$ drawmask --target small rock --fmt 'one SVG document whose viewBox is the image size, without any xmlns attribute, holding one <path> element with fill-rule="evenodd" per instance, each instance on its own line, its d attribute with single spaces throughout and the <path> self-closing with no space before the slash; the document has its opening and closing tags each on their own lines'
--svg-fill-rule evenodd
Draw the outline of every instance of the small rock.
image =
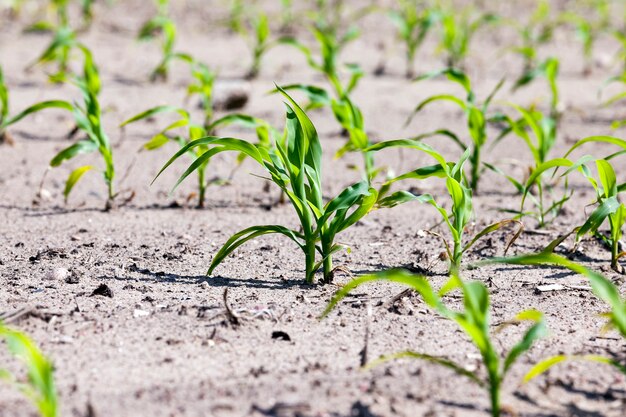
<svg viewBox="0 0 626 417">
<path fill-rule="evenodd" d="M 133 316 L 134 318 L 145 317 L 149 316 L 151 314 L 147 311 L 138 309 L 135 309 L 133 312 Z"/>
<path fill-rule="evenodd" d="M 291 339 L 289 335 L 286 332 L 282 331 L 273 331 L 271 336 L 273 340 L 274 339 L 285 341 L 291 341 Z"/>
<path fill-rule="evenodd" d="M 113 292 L 105 283 L 101 284 L 92 292 L 90 296 L 102 296 L 106 297 L 113 298 Z"/>
<path fill-rule="evenodd" d="M 49 280 L 60 281 L 65 280 L 71 275 L 69 270 L 65 268 L 61 267 L 58 267 L 51 270 L 45 275 L 45 279 Z"/>
</svg>

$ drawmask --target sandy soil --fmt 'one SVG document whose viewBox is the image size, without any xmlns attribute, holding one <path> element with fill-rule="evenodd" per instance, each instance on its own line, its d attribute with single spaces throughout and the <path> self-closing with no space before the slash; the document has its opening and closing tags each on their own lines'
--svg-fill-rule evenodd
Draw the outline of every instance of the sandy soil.
<svg viewBox="0 0 626 417">
<path fill-rule="evenodd" d="M 403 288 L 373 284 L 354 293 L 325 320 L 317 319 L 337 286 L 303 286 L 303 258 L 295 246 L 285 239 L 269 237 L 250 242 L 225 261 L 209 279 L 204 274 L 213 254 L 231 234 L 249 225 L 279 223 L 295 226 L 296 219 L 290 206 L 270 206 L 278 192 L 265 193 L 257 167 L 245 161 L 230 186 L 212 188 L 204 211 L 185 205 L 195 183 L 188 181 L 169 197 L 168 191 L 185 166 L 180 163 L 150 187 L 150 181 L 175 148 L 149 153 L 136 151 L 164 122 L 140 123 L 122 132 L 116 127 L 122 120 L 156 104 L 183 105 L 186 69 L 176 66 L 167 84 L 148 84 L 147 75 L 159 58 L 157 46 L 133 41 L 137 28 L 152 12 L 147 2 L 133 0 L 97 10 L 95 26 L 82 38 L 94 51 L 103 79 L 102 100 L 120 174 L 130 167 L 130 174 L 120 187 L 137 193 L 130 205 L 110 212 L 102 211 L 105 190 L 98 174 L 90 174 L 77 186 L 66 207 L 62 202 L 63 182 L 72 164 L 48 172 L 43 186 L 50 197 L 38 205 L 32 204 L 50 158 L 66 144 L 71 121 L 65 114 L 48 110 L 12 128 L 17 144 L 0 150 L 0 312 L 29 307 L 37 314 L 27 315 L 13 325 L 30 333 L 55 363 L 63 416 L 487 416 L 487 395 L 468 381 L 439 366 L 401 359 L 366 371 L 359 368 L 366 326 L 369 320 L 368 358 L 406 349 L 445 355 L 471 368 L 479 366 L 479 355 L 460 330 L 425 307 L 418 297 L 408 296 L 390 306 L 386 302 Z M 537 293 L 536 285 L 551 283 L 586 287 L 583 277 L 548 268 L 487 267 L 463 272 L 466 278 L 488 282 L 491 292 L 494 324 L 511 318 L 521 309 L 536 308 L 545 312 L 551 333 L 517 363 L 505 383 L 503 402 L 517 416 L 622 416 L 626 414 L 625 376 L 597 364 L 569 363 L 522 387 L 521 376 L 538 360 L 557 353 L 597 353 L 624 357 L 625 343 L 616 333 L 602 333 L 604 307 L 587 289 Z M 446 105 L 431 106 L 405 128 L 405 117 L 420 100 L 436 92 L 448 91 L 448 83 L 438 80 L 413 85 L 403 78 L 404 66 L 400 45 L 394 46 L 392 26 L 380 14 L 363 20 L 364 36 L 346 50 L 345 61 L 358 61 L 367 72 L 355 94 L 373 140 L 411 136 L 444 126 L 464 133 L 463 115 Z M 355 274 L 402 266 L 427 271 L 436 287 L 445 281 L 446 264 L 440 260 L 441 245 L 421 231 L 437 226 L 437 215 L 427 206 L 410 205 L 373 213 L 339 238 L 353 249 L 335 260 Z M 613 69 L 596 68 L 591 77 L 583 77 L 580 50 L 571 33 L 562 30 L 543 54 L 557 54 L 562 61 L 561 93 L 566 110 L 555 157 L 584 135 L 611 133 L 610 122 L 626 109 L 598 109 L 597 88 Z M 220 83 L 239 83 L 248 66 L 246 43 L 219 26 L 221 3 L 202 8 L 199 0 L 176 5 L 174 15 L 180 23 L 179 50 L 189 51 L 220 70 Z M 14 22 L 0 21 L 0 58 L 10 87 L 14 111 L 41 99 L 78 97 L 74 89 L 49 85 L 42 70 L 22 72 L 47 42 L 46 35 L 24 35 L 19 31 L 30 19 Z M 276 83 L 319 82 L 296 52 L 280 46 L 267 55 L 260 78 L 250 83 L 251 99 L 244 111 L 282 126 L 284 109 L 278 97 L 264 94 Z M 478 36 L 468 66 L 479 94 L 485 95 L 502 77 L 514 78 L 520 62 L 502 54 L 502 46 L 512 35 L 501 29 Z M 324 143 L 325 193 L 329 198 L 360 175 L 345 167 L 360 160 L 355 154 L 339 161 L 331 158 L 344 142 L 328 110 L 310 114 Z M 577 191 L 564 213 L 542 234 L 533 233 L 536 225 L 531 221 L 511 252 L 531 252 L 582 221 L 594 191 L 578 178 L 572 182 Z M 506 217 L 498 208 L 517 208 L 518 197 L 503 179 L 487 172 L 476 200 L 477 227 Z M 33 408 L 16 392 L 3 385 L 0 391 L 0 417 L 33 416 Z M 401 172 L 429 162 L 424 156 L 405 151 L 382 154 L 376 160 Z M 610 255 L 596 241 L 586 241 L 577 260 L 617 277 L 606 267 Z M 531 159 L 520 142 L 511 138 L 485 156 L 489 162 Z M 506 231 L 484 240 L 466 257 L 468 262 L 503 253 Z M 540 81 L 532 87 L 514 94 L 505 88 L 499 100 L 526 103 L 548 95 Z M 432 37 L 419 55 L 418 69 L 422 71 L 441 67 Z M 515 325 L 495 335 L 499 347 L 509 348 L 524 331 Z M 228 175 L 234 157 L 224 156 L 211 162 L 212 175 Z M 224 297 L 226 290 L 230 306 L 241 318 L 239 327 L 225 321 Z M 599 40 L 596 58 L 610 56 L 617 47 L 608 39 Z M 415 183 L 420 190 L 444 196 L 441 182 Z M 73 272 L 72 284 L 49 276 L 59 266 Z M 429 141 L 450 156 L 459 154 L 449 143 Z M 102 283 L 112 289 L 112 297 L 91 295 Z M 381 77 L 370 75 L 384 56 L 387 72 Z M 230 129 L 221 132 L 251 138 L 249 133 Z M 274 332 L 286 332 L 290 341 L 273 338 Z M 350 276 L 339 274 L 337 284 L 348 282 Z M 522 167 L 510 171 L 521 177 Z M 388 45 L 383 55 L 377 44 Z M 303 27 L 296 31 L 308 39 Z"/>
</svg>

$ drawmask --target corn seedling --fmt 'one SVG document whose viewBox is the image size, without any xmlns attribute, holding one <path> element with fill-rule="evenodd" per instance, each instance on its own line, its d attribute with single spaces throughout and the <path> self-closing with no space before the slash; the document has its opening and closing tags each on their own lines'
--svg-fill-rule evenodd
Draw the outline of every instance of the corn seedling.
<svg viewBox="0 0 626 417">
<path fill-rule="evenodd" d="M 520 227 L 507 244 L 505 253 L 521 233 L 523 228 L 521 222 L 514 220 L 505 220 L 489 225 L 477 233 L 466 242 L 464 234 L 474 214 L 472 200 L 472 192 L 468 185 L 463 171 L 464 165 L 470 157 L 470 151 L 466 150 L 460 160 L 455 163 L 449 162 L 436 150 L 418 140 L 407 139 L 380 142 L 366 149 L 367 152 L 375 152 L 390 148 L 407 148 L 426 153 L 437 161 L 436 165 L 419 168 L 388 180 L 380 189 L 378 206 L 382 208 L 389 208 L 401 204 L 414 201 L 429 204 L 438 211 L 450 234 L 453 242 L 452 247 L 446 238 L 439 234 L 432 233 L 443 241 L 447 256 L 450 261 L 450 271 L 460 270 L 463 255 L 481 238 L 512 223 L 516 224 Z M 399 191 L 388 195 L 391 185 L 399 181 L 410 179 L 424 179 L 433 177 L 443 178 L 450 198 L 451 208 L 449 213 L 431 194 L 416 195 L 407 191 Z"/>
<path fill-rule="evenodd" d="M 101 108 L 98 97 L 101 85 L 99 74 L 90 51 L 83 47 L 84 58 L 83 77 L 74 77 L 68 80 L 81 91 L 83 98 L 83 105 L 76 102 L 71 103 L 66 101 L 55 101 L 40 103 L 24 111 L 23 114 L 29 114 L 47 108 L 56 108 L 69 111 L 73 117 L 78 130 L 84 134 L 84 138 L 59 152 L 50 162 L 50 167 L 54 168 L 71 159 L 81 154 L 96 152 L 100 154 L 104 163 L 103 175 L 107 191 L 106 209 L 112 208 L 115 198 L 119 194 L 115 193 L 113 184 L 115 172 L 112 149 L 109 138 L 105 133 L 101 117 Z M 94 166 L 88 165 L 73 170 L 68 177 L 63 194 L 66 201 L 75 185 L 86 173 L 94 169 Z"/>
<path fill-rule="evenodd" d="M 456 323 L 476 347 L 480 353 L 486 373 L 486 378 L 476 371 L 471 371 L 448 358 L 410 350 L 381 357 L 369 365 L 369 367 L 400 358 L 415 358 L 443 366 L 471 380 L 489 393 L 492 416 L 497 417 L 501 415 L 500 401 L 502 385 L 511 368 L 523 354 L 531 348 L 536 341 L 546 335 L 547 330 L 542 313 L 535 310 L 524 311 L 517 314 L 514 319 L 500 326 L 522 323 L 529 323 L 530 327 L 525 332 L 520 341 L 505 353 L 498 352 L 491 334 L 489 293 L 484 284 L 479 282 L 463 282 L 455 272 L 448 283 L 438 292 L 433 289 L 427 279 L 421 276 L 414 275 L 402 270 L 392 270 L 356 278 L 344 286 L 334 295 L 323 314 L 325 317 L 347 295 L 356 288 L 366 283 L 376 281 L 402 284 L 419 293 L 426 304 L 443 317 Z M 460 289 L 463 294 L 463 311 L 457 311 L 445 305 L 443 297 L 455 289 Z"/>
<path fill-rule="evenodd" d="M 626 300 L 622 299 L 619 289 L 608 279 L 602 275 L 568 259 L 552 253 L 544 253 L 525 255 L 508 258 L 499 258 L 488 262 L 515 265 L 521 265 L 525 266 L 534 265 L 540 266 L 545 265 L 554 265 L 566 268 L 576 273 L 583 275 L 589 280 L 593 293 L 600 299 L 609 305 L 610 311 L 603 315 L 609 320 L 604 329 L 616 329 L 622 337 L 626 339 Z M 626 362 L 599 355 L 586 354 L 588 355 L 558 355 L 550 357 L 536 364 L 524 377 L 524 383 L 544 373 L 554 366 L 565 361 L 574 360 L 588 360 L 613 366 L 626 375 Z"/>
<path fill-rule="evenodd" d="M 419 103 L 410 117 L 409 121 L 424 108 L 431 103 L 441 101 L 448 101 L 458 106 L 466 114 L 468 131 L 471 141 L 467 144 L 456 135 L 446 130 L 437 131 L 432 133 L 444 132 L 446 137 L 452 139 L 463 151 L 470 150 L 470 156 L 469 161 L 471 166 L 470 187 L 473 191 L 477 192 L 481 175 L 484 169 L 481 158 L 483 148 L 488 139 L 487 126 L 490 119 L 487 114 L 493 98 L 504 83 L 504 79 L 498 83 L 483 103 L 479 104 L 473 91 L 469 77 L 460 70 L 451 68 L 441 71 L 437 71 L 418 77 L 416 81 L 430 79 L 444 74 L 447 79 L 463 87 L 466 94 L 465 99 L 449 94 L 445 94 L 432 96 Z M 424 137 L 432 136 L 432 134 L 422 135 Z"/>
<path fill-rule="evenodd" d="M 292 204 L 300 222 L 301 231 L 292 230 L 280 225 L 254 226 L 241 231 L 230 238 L 214 257 L 207 274 L 211 275 L 216 267 L 232 252 L 247 241 L 266 234 L 281 234 L 293 240 L 303 250 L 305 257 L 305 278 L 307 283 L 313 283 L 316 271 L 323 268 L 323 282 L 331 282 L 333 274 L 332 255 L 343 247 L 334 241 L 337 234 L 354 224 L 372 209 L 377 199 L 377 191 L 369 187 L 368 181 L 363 181 L 346 188 L 325 205 L 322 196 L 321 160 L 322 148 L 315 128 L 304 111 L 285 91 L 278 88 L 287 101 L 287 120 L 284 137 L 268 149 L 236 138 L 207 137 L 192 141 L 176 153 L 166 164 L 157 176 L 184 154 L 200 146 L 208 146 L 209 150 L 191 164 L 179 179 L 176 186 L 214 155 L 222 152 L 233 151 L 245 154 L 260 164 L 270 174 L 270 180 L 282 190 Z M 318 251 L 321 259 L 317 260 L 316 253 Z"/>
<path fill-rule="evenodd" d="M 523 61 L 523 75 L 537 68 L 538 50 L 541 46 L 548 44 L 553 38 L 554 31 L 559 25 L 559 20 L 551 18 L 551 11 L 550 2 L 546 0 L 540 0 L 535 10 L 527 23 L 520 23 L 516 20 L 513 21 L 513 25 L 519 34 L 521 41 L 519 45 L 508 49 L 521 57 Z"/>
<path fill-rule="evenodd" d="M 292 27 L 294 23 L 293 0 L 281 0 L 281 31 L 287 31 Z"/>
<path fill-rule="evenodd" d="M 305 55 L 308 64 L 311 68 L 320 73 L 325 77 L 333 89 L 335 97 L 340 99 L 350 94 L 357 84 L 363 73 L 359 66 L 354 64 L 344 66 L 350 74 L 349 82 L 345 85 L 341 82 L 339 66 L 338 62 L 340 54 L 347 44 L 355 40 L 359 35 L 359 31 L 355 28 L 350 29 L 340 37 L 336 37 L 334 32 L 325 31 L 316 26 L 311 29 L 318 43 L 321 56 L 317 59 L 312 49 L 301 43 L 294 38 L 282 38 L 279 42 L 294 46 Z M 297 85 L 295 86 L 288 86 L 287 89 L 292 89 L 296 88 L 306 93 L 314 106 L 319 108 L 327 103 L 327 99 L 328 93 L 319 88 L 307 86 Z"/>
<path fill-rule="evenodd" d="M 462 67 L 470 49 L 471 42 L 476 32 L 487 25 L 498 21 L 497 17 L 490 13 L 476 13 L 475 9 L 471 7 L 467 7 L 461 10 L 451 4 L 441 2 L 436 11 L 441 27 L 439 49 L 446 52 L 446 65 L 450 68 L 457 68 Z"/>
<path fill-rule="evenodd" d="M 0 144 L 7 144 L 11 145 L 15 142 L 12 137 L 7 130 L 8 124 L 10 120 L 9 115 L 9 91 L 4 79 L 4 74 L 2 69 L 0 66 Z"/>
<path fill-rule="evenodd" d="M 345 65 L 350 73 L 349 81 L 344 85 L 340 78 L 337 65 L 338 56 L 344 45 L 357 37 L 359 32 L 349 32 L 340 40 L 334 39 L 330 33 L 314 28 L 314 33 L 319 43 L 322 56 L 318 61 L 314 58 L 312 50 L 292 38 L 284 38 L 281 42 L 293 45 L 304 53 L 310 66 L 325 76 L 332 88 L 332 93 L 323 88 L 311 85 L 299 84 L 288 85 L 283 87 L 286 91 L 293 90 L 300 91 L 306 94 L 309 100 L 306 109 L 325 107 L 331 108 L 334 116 L 349 139 L 344 147 L 337 152 L 337 158 L 349 151 L 361 151 L 370 144 L 369 139 L 365 131 L 362 113 L 349 97 L 363 75 L 361 68 L 357 65 Z M 378 174 L 379 170 L 374 167 L 374 162 L 371 155 L 364 153 L 364 175 L 371 180 Z"/>
<path fill-rule="evenodd" d="M 230 4 L 229 13 L 227 23 L 228 28 L 234 33 L 241 33 L 244 25 L 244 14 L 245 6 L 243 0 L 228 0 Z"/>
<path fill-rule="evenodd" d="M 147 110 L 126 121 L 121 125 L 122 127 L 135 122 L 146 119 L 151 118 L 160 113 L 175 113 L 179 115 L 180 119 L 172 123 L 159 132 L 143 145 L 143 149 L 151 151 L 159 149 L 169 142 L 175 142 L 182 148 L 192 141 L 207 136 L 206 128 L 201 124 L 194 124 L 191 119 L 190 113 L 181 108 L 166 106 L 159 106 Z M 207 188 L 212 185 L 223 181 L 215 180 L 206 181 L 205 174 L 209 161 L 207 160 L 205 164 L 200 165 L 197 169 L 198 181 L 198 191 L 197 195 L 198 203 L 198 208 L 203 208 L 205 204 L 205 197 Z M 208 146 L 199 146 L 188 152 L 193 160 L 197 160 L 208 151 Z M 187 137 L 176 134 L 176 130 L 183 127 L 188 127 Z"/>
<path fill-rule="evenodd" d="M 547 59 L 535 68 L 525 73 L 517 80 L 512 88 L 514 91 L 524 86 L 528 85 L 536 79 L 541 77 L 546 79 L 551 93 L 550 104 L 550 117 L 557 121 L 560 119 L 561 112 L 559 108 L 559 93 L 557 81 L 560 64 L 558 59 L 552 57 Z"/>
<path fill-rule="evenodd" d="M 57 101 L 46 101 L 35 104 L 29 107 L 17 114 L 11 116 L 9 106 L 10 102 L 9 97 L 9 91 L 4 79 L 2 68 L 0 68 L 0 144 L 4 143 L 11 144 L 14 142 L 12 135 L 9 133 L 8 128 L 12 125 L 20 121 L 30 114 L 49 108 L 56 108 L 63 102 Z"/>
<path fill-rule="evenodd" d="M 55 25 L 49 25 L 49 29 L 54 32 L 53 38 L 51 42 L 35 61 L 26 68 L 30 69 L 37 65 L 44 65 L 52 63 L 56 64 L 56 72 L 49 75 L 49 80 L 56 83 L 63 82 L 71 73 L 70 64 L 72 56 L 72 52 L 86 48 L 82 43 L 77 40 L 75 32 L 69 24 L 67 5 L 69 0 L 54 0 L 53 3 L 57 12 L 59 22 Z"/>
<path fill-rule="evenodd" d="M 346 22 L 350 25 L 354 25 L 360 20 L 378 9 L 375 0 L 366 0 L 358 3 L 361 7 L 350 9 L 345 6 L 349 3 L 344 0 L 315 0 L 315 6 L 310 14 L 310 18 L 318 29 L 330 36 L 336 38 L 341 38 L 340 30 L 346 26 Z M 347 33 L 358 31 L 355 26 L 348 26 Z"/>
<path fill-rule="evenodd" d="M 570 25 L 574 28 L 577 38 L 581 43 L 584 60 L 583 74 L 590 74 L 593 67 L 593 49 L 598 35 L 606 29 L 606 24 L 603 18 L 595 21 L 582 14 L 571 12 L 566 12 L 560 17 L 565 23 Z"/>
<path fill-rule="evenodd" d="M 508 134 L 512 133 L 522 140 L 532 155 L 534 162 L 533 166 L 529 167 L 528 175 L 533 178 L 533 183 L 523 183 L 510 176 L 506 175 L 498 168 L 488 164 L 489 169 L 504 175 L 513 185 L 519 193 L 527 195 L 535 207 L 534 211 L 526 211 L 523 204 L 518 211 L 512 210 L 504 210 L 517 214 L 519 219 L 528 216 L 535 218 L 538 222 L 538 227 L 542 228 L 555 219 L 571 196 L 566 187 L 561 197 L 553 198 L 550 204 L 546 200 L 546 193 L 552 191 L 552 187 L 546 177 L 545 172 L 535 177 L 534 173 L 543 168 L 557 139 L 557 123 L 552 117 L 548 116 L 533 108 L 526 109 L 516 105 L 510 105 L 521 115 L 517 121 L 503 114 L 499 119 L 507 125 L 498 139 L 494 140 L 494 145 Z M 531 192 L 536 189 L 536 193 Z"/>
<path fill-rule="evenodd" d="M 21 332 L 7 327 L 0 322 L 0 340 L 6 341 L 6 346 L 11 355 L 23 362 L 26 367 L 27 373 L 27 383 L 21 382 L 13 375 L 9 372 L 0 368 L 0 380 L 3 380 L 16 387 L 36 406 L 41 417 L 57 417 L 58 413 L 58 405 L 57 394 L 54 381 L 53 366 L 36 345 L 28 336 Z"/>
<path fill-rule="evenodd" d="M 623 266 L 619 263 L 619 259 L 626 256 L 626 252 L 620 250 L 620 241 L 623 235 L 623 229 L 626 222 L 626 206 L 619 199 L 619 194 L 626 191 L 626 184 L 619 184 L 613 167 L 609 161 L 616 157 L 626 153 L 626 141 L 618 138 L 603 136 L 595 136 L 580 140 L 569 150 L 566 156 L 582 145 L 589 143 L 607 143 L 619 146 L 623 149 L 602 159 L 596 159 L 596 164 L 598 179 L 594 179 L 586 165 L 580 164 L 581 170 L 596 191 L 598 205 L 582 227 L 576 229 L 576 235 L 577 241 L 585 235 L 589 233 L 597 234 L 599 228 L 607 218 L 610 229 L 610 236 L 607 242 L 611 249 L 611 266 L 616 272 L 625 273 Z"/>
<path fill-rule="evenodd" d="M 265 12 L 259 11 L 249 18 L 247 28 L 246 25 L 242 26 L 240 33 L 249 40 L 250 46 L 252 50 L 252 64 L 246 76 L 247 78 L 252 79 L 256 78 L 260 72 L 262 59 L 265 54 L 272 46 L 276 45 L 277 41 L 270 40 L 271 33 L 268 16 Z"/>
<path fill-rule="evenodd" d="M 177 29 L 175 24 L 169 17 L 169 0 L 157 0 L 158 11 L 157 15 L 144 24 L 139 31 L 138 39 L 141 41 L 153 40 L 160 36 L 161 38 L 161 49 L 162 57 L 160 62 L 151 73 L 150 78 L 151 81 L 163 80 L 167 79 L 170 65 L 173 59 L 178 58 L 174 50 Z"/>
<path fill-rule="evenodd" d="M 400 0 L 398 10 L 390 10 L 389 15 L 397 29 L 398 35 L 405 44 L 406 65 L 406 69 L 405 73 L 407 78 L 411 78 L 415 77 L 414 64 L 416 53 L 423 43 L 429 31 L 436 21 L 437 15 L 430 9 L 426 5 L 422 0 Z"/>
</svg>

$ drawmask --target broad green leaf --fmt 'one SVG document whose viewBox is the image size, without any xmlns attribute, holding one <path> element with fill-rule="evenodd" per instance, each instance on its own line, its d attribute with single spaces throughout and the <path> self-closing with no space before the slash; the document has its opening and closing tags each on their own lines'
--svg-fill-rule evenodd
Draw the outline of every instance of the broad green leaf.
<svg viewBox="0 0 626 417">
<path fill-rule="evenodd" d="M 276 225 L 269 225 L 267 226 L 254 226 L 243 230 L 233 235 L 214 256 L 207 275 L 211 275 L 216 267 L 231 253 L 240 246 L 250 240 L 263 235 L 277 233 L 286 236 L 292 240 L 302 248 L 303 246 L 302 241 L 304 240 L 304 236 L 297 232 L 282 226 Z"/>
<path fill-rule="evenodd" d="M 78 168 L 71 172 L 66 182 L 64 190 L 64 198 L 66 203 L 70 193 L 75 185 L 85 173 L 93 169 L 93 166 L 84 166 Z"/>
</svg>

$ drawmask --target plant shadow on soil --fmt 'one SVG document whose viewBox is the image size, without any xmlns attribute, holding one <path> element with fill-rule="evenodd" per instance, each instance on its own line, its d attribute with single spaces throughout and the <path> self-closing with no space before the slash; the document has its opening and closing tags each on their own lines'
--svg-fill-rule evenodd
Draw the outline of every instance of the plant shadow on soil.
<svg viewBox="0 0 626 417">
<path fill-rule="evenodd" d="M 312 285 L 304 283 L 300 280 L 290 279 L 282 279 L 270 280 L 260 279 L 238 278 L 219 276 L 193 275 L 182 275 L 151 270 L 146 268 L 141 268 L 133 264 L 128 267 L 129 271 L 141 274 L 144 278 L 142 279 L 125 276 L 109 276 L 105 275 L 97 277 L 99 280 L 136 281 L 159 283 L 182 284 L 197 285 L 206 282 L 209 286 L 221 288 L 244 287 L 263 289 L 286 289 L 299 288 L 303 289 L 315 287 Z"/>
<path fill-rule="evenodd" d="M 253 406 L 253 410 L 265 417 L 281 417 L 287 415 L 292 415 L 295 417 L 310 417 L 318 415 L 304 412 L 297 411 L 293 414 L 284 410 L 282 405 L 279 404 L 267 409 L 256 406 Z M 373 412 L 368 405 L 365 405 L 359 401 L 357 401 L 352 404 L 349 414 L 335 413 L 330 413 L 329 417 L 379 417 L 380 415 Z"/>
</svg>

